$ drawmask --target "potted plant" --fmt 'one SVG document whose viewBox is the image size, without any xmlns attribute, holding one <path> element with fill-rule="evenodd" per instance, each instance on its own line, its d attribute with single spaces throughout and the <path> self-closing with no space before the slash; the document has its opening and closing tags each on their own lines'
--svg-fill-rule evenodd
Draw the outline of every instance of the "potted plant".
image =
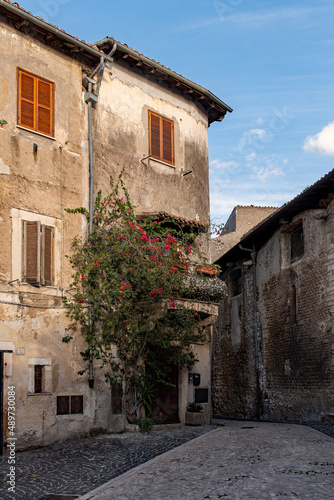
<svg viewBox="0 0 334 500">
<path fill-rule="evenodd" d="M 186 411 L 186 425 L 190 425 L 195 426 L 202 425 L 204 424 L 204 420 L 203 407 L 199 404 L 194 402 L 190 402 L 187 406 Z"/>
</svg>

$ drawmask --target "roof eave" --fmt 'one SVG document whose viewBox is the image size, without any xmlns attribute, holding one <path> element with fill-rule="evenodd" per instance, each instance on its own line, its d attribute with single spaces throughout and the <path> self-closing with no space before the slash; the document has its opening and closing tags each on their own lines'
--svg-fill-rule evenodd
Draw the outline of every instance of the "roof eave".
<svg viewBox="0 0 334 500">
<path fill-rule="evenodd" d="M 96 47 L 106 48 L 116 43 L 117 47 L 115 55 L 118 53 L 122 53 L 127 55 L 141 63 L 146 65 L 164 75 L 179 82 L 187 87 L 189 87 L 190 91 L 196 91 L 201 96 L 211 101 L 211 121 L 209 118 L 209 123 L 216 121 L 222 121 L 228 111 L 231 113 L 233 109 L 208 90 L 177 73 L 149 58 L 137 52 L 130 47 L 121 43 L 111 37 L 107 37 L 102 40 L 95 43 Z"/>
</svg>

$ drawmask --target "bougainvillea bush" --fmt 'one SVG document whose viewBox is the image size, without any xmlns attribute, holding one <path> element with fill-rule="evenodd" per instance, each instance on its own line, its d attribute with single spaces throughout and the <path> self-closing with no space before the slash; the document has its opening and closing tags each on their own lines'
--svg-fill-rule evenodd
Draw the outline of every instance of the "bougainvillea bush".
<svg viewBox="0 0 334 500">
<path fill-rule="evenodd" d="M 172 364 L 190 368 L 197 362 L 190 344 L 200 342 L 202 337 L 198 314 L 187 299 L 175 300 L 186 296 L 185 283 L 196 263 L 202 261 L 199 245 L 195 243 L 196 233 L 189 231 L 185 234 L 180 227 L 168 221 L 157 222 L 149 218 L 137 219 L 121 174 L 116 185 L 111 182 L 111 194 L 104 198 L 99 192 L 94 208 L 93 231 L 84 242 L 76 237 L 73 246 L 73 253 L 70 258 L 74 271 L 71 297 L 65 300 L 72 323 L 71 328 L 75 329 L 79 325 L 87 343 L 87 350 L 81 354 L 87 362 L 91 356 L 98 360 L 108 382 L 122 382 L 125 390 L 126 411 L 129 418 L 138 417 L 139 408 L 144 404 L 148 408 L 155 379 L 167 383 Z M 79 208 L 68 212 L 84 213 L 89 220 L 86 209 Z M 72 339 L 70 335 L 63 339 L 66 343 Z"/>
</svg>

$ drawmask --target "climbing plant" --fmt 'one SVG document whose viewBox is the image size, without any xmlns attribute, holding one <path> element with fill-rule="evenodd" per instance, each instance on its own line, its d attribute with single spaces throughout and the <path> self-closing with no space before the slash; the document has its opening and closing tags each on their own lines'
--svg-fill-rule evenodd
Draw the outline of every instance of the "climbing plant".
<svg viewBox="0 0 334 500">
<path fill-rule="evenodd" d="M 65 299 L 68 315 L 72 319 L 70 330 L 79 327 L 87 342 L 87 348 L 82 354 L 87 363 L 91 356 L 96 359 L 109 383 L 123 382 L 127 415 L 131 419 L 138 417 L 139 408 L 144 405 L 149 409 L 152 392 L 152 373 L 157 380 L 167 383 L 172 365 L 191 368 L 197 361 L 191 347 L 192 343 L 201 341 L 202 335 L 198 314 L 186 297 L 195 264 L 203 260 L 199 245 L 195 243 L 196 229 L 188 227 L 187 233 L 173 220 L 153 220 L 149 218 L 137 219 L 121 173 L 115 185 L 111 180 L 111 193 L 104 198 L 99 191 L 95 203 L 92 234 L 85 240 L 75 238 L 70 259 L 74 271 L 71 296 Z M 89 215 L 84 208 L 78 208 L 67 212 L 82 213 L 89 219 Z M 69 342 L 72 338 L 70 332 L 62 341 Z"/>
</svg>

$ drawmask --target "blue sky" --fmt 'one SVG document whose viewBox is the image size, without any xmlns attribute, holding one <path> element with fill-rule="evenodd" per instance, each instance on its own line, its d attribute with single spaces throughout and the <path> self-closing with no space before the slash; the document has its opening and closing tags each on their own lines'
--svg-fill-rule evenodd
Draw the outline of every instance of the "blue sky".
<svg viewBox="0 0 334 500">
<path fill-rule="evenodd" d="M 209 129 L 211 212 L 213 222 L 225 222 L 235 205 L 281 206 L 334 167 L 334 0 L 185 0 L 181 1 L 125 0 L 121 2 L 102 0 L 93 2 L 85 0 L 20 0 L 22 7 L 88 42 L 94 42 L 109 35 L 169 67 L 210 90 L 235 110 L 221 123 L 213 123 Z"/>
</svg>

